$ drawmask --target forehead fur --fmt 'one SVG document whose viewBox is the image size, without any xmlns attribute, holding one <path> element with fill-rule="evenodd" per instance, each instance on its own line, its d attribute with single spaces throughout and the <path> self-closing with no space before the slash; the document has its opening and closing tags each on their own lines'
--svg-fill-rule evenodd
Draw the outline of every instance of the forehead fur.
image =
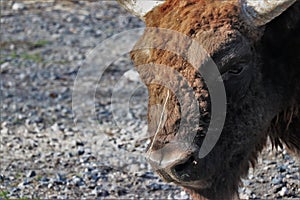
<svg viewBox="0 0 300 200">
<path fill-rule="evenodd" d="M 228 22 L 232 24 L 235 22 L 239 15 L 239 8 L 237 0 L 192 0 L 188 1 L 178 0 L 168 0 L 163 4 L 156 8 L 151 12 L 146 15 L 146 24 L 149 26 L 159 26 L 162 28 L 175 28 L 177 24 L 182 26 L 182 30 L 186 28 L 188 24 L 182 24 L 183 21 L 188 21 L 201 27 L 205 28 L 212 27 L 221 23 Z M 167 17 L 170 21 L 163 20 L 161 19 L 166 19 Z M 175 20 L 177 23 L 174 24 Z"/>
<path fill-rule="evenodd" d="M 213 37 L 215 44 L 223 42 L 228 38 L 234 37 L 234 33 L 239 32 L 244 36 L 249 38 L 256 39 L 259 37 L 258 32 L 252 27 L 245 23 L 240 13 L 241 13 L 238 0 L 193 0 L 186 1 L 180 0 L 167 0 L 165 3 L 157 7 L 146 15 L 146 23 L 147 27 L 156 27 L 174 30 L 197 39 L 200 43 L 209 49 L 205 43 L 207 43 L 209 38 Z"/>
</svg>

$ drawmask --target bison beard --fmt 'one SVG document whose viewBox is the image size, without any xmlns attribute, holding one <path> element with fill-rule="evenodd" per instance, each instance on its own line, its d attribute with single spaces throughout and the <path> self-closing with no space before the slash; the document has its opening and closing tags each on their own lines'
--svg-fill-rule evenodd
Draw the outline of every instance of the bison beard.
<svg viewBox="0 0 300 200">
<path fill-rule="evenodd" d="M 203 160 L 197 157 L 202 142 L 209 124 L 211 107 L 209 92 L 201 75 L 185 60 L 167 51 L 155 49 L 146 52 L 137 50 L 132 52 L 132 58 L 142 79 L 147 83 L 151 79 L 148 75 L 147 69 L 139 68 L 140 65 L 154 63 L 170 67 L 183 75 L 193 89 L 200 108 L 199 131 L 193 142 L 198 149 L 186 153 L 186 158 L 168 168 L 157 169 L 158 174 L 165 180 L 181 185 L 196 199 L 231 199 L 236 197 L 240 178 L 246 175 L 250 166 L 254 167 L 258 154 L 263 148 L 269 136 L 275 148 L 284 145 L 296 155 L 300 155 L 300 86 L 298 82 L 300 74 L 300 1 L 297 1 L 279 16 L 263 26 L 255 26 L 247 21 L 244 16 L 237 0 L 227 1 L 212 0 L 208 1 L 200 0 L 187 1 L 177 0 L 169 0 L 156 7 L 144 16 L 147 27 L 155 27 L 169 29 L 185 34 L 202 44 L 217 65 L 222 74 L 228 99 L 227 116 L 222 134 L 213 150 Z M 173 140 L 181 121 L 181 108 L 175 95 L 171 93 L 166 104 L 166 120 L 163 127 L 158 133 L 148 151 L 154 152 Z M 164 104 L 169 89 L 159 85 L 149 84 L 149 108 L 157 104 Z M 155 37 L 155 33 L 146 31 L 140 42 L 147 40 L 156 40 L 164 44 L 172 41 L 163 37 Z M 153 110 L 149 109 L 148 113 L 149 131 L 153 133 L 158 123 Z M 161 66 L 161 71 L 157 75 L 162 74 L 165 69 Z M 180 153 L 175 148 L 172 154 Z"/>
</svg>

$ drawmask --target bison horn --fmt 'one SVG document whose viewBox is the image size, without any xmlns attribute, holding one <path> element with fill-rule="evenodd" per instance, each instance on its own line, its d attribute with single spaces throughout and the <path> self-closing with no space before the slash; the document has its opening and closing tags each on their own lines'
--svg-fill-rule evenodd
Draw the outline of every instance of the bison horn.
<svg viewBox="0 0 300 200">
<path fill-rule="evenodd" d="M 133 14 L 144 20 L 144 16 L 150 11 L 157 6 L 165 2 L 163 1 L 165 0 L 117 0 L 122 6 Z"/>
<path fill-rule="evenodd" d="M 249 21 L 250 23 L 254 23 L 257 26 L 261 26 L 266 24 L 278 16 L 287 9 L 294 3 L 297 1 L 295 0 L 240 0 L 242 4 L 242 10 L 246 17 Z"/>
</svg>

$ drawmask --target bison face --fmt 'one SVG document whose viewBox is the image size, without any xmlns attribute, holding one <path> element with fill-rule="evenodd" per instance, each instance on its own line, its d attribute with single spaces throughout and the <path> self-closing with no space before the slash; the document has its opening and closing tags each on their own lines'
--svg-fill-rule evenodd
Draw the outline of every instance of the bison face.
<svg viewBox="0 0 300 200">
<path fill-rule="evenodd" d="M 256 142 L 264 139 L 263 135 L 257 132 L 265 126 L 261 119 L 257 120 L 257 114 L 265 115 L 263 102 L 257 102 L 258 95 L 264 96 L 263 88 L 255 89 L 260 81 L 260 72 L 257 66 L 257 58 L 254 46 L 253 37 L 259 35 L 259 30 L 251 30 L 251 27 L 239 19 L 239 10 L 237 6 L 226 2 L 213 4 L 210 10 L 204 10 L 208 5 L 199 2 L 192 5 L 179 3 L 172 5 L 163 5 L 149 13 L 146 18 L 147 26 L 173 30 L 188 36 L 202 45 L 208 55 L 192 55 L 200 58 L 203 63 L 199 71 L 185 59 L 189 53 L 183 52 L 181 56 L 175 54 L 167 49 L 136 50 L 132 52 L 132 58 L 142 79 L 146 83 L 149 93 L 149 102 L 148 115 L 149 133 L 152 137 L 152 143 L 149 147 L 147 153 L 150 162 L 164 180 L 174 182 L 189 188 L 203 190 L 214 187 L 214 184 L 228 184 L 224 178 L 229 175 L 234 177 L 240 167 L 248 162 L 250 148 L 254 151 Z M 201 74 L 201 69 L 208 67 L 207 56 L 211 56 L 218 68 L 224 81 L 228 101 L 227 118 L 221 137 L 212 151 L 204 158 L 199 158 L 199 151 L 209 126 L 212 108 L 209 90 L 204 79 Z M 162 46 L 179 46 L 189 52 L 189 42 L 175 39 L 159 30 L 147 30 L 136 46 L 152 41 Z M 200 114 L 197 119 L 192 111 L 183 116 L 182 110 L 193 106 L 193 99 L 196 99 Z M 187 92 L 186 87 L 192 88 L 192 93 Z M 254 97 L 253 90 L 258 92 Z M 187 95 L 179 95 L 180 92 Z M 195 135 L 191 136 L 194 130 Z M 251 128 L 247 124 L 252 124 Z M 252 35 L 247 34 L 251 31 Z M 167 146 L 164 150 L 160 149 Z"/>
<path fill-rule="evenodd" d="M 157 48 L 132 51 L 132 58 L 142 79 L 148 87 L 149 97 L 148 117 L 149 131 L 152 140 L 147 151 L 147 158 L 157 172 L 165 181 L 174 182 L 184 187 L 196 197 L 203 196 L 209 198 L 232 197 L 238 186 L 240 176 L 245 175 L 249 167 L 249 163 L 254 163 L 258 152 L 262 149 L 267 137 L 267 130 L 272 120 L 280 109 L 284 100 L 276 91 L 276 87 L 271 86 L 272 80 L 267 77 L 263 64 L 264 49 L 261 45 L 264 28 L 257 25 L 262 25 L 262 20 L 257 19 L 250 23 L 244 13 L 244 8 L 240 5 L 240 1 L 181 1 L 173 0 L 156 7 L 144 16 L 147 27 L 155 27 L 175 31 L 185 35 L 202 45 L 207 54 L 199 54 L 192 52 L 194 57 L 201 61 L 200 71 L 186 59 L 192 51 L 188 51 L 192 45 L 189 41 L 177 40 L 159 30 L 146 30 L 137 45 L 138 46 L 151 42 L 157 44 L 153 46 L 180 46 L 183 50 L 179 56 L 167 48 Z M 199 153 L 210 124 L 213 106 L 211 97 L 206 81 L 201 74 L 201 70 L 209 67 L 208 57 L 212 58 L 218 69 L 224 82 L 227 99 L 227 110 L 225 123 L 217 143 L 207 156 L 200 158 Z M 265 16 L 265 22 L 272 19 Z M 183 112 L 187 107 L 189 112 Z M 200 114 L 191 112 L 197 110 Z M 187 89 L 192 87 L 192 92 Z"/>
</svg>

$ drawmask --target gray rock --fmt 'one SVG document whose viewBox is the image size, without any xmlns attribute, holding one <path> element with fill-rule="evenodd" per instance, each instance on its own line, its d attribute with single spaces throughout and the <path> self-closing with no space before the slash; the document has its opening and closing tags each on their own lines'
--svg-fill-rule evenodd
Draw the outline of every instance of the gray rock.
<svg viewBox="0 0 300 200">
<path fill-rule="evenodd" d="M 9 129 L 5 127 L 3 127 L 2 129 L 1 127 L 0 133 L 4 135 L 4 134 L 8 134 Z"/>
<path fill-rule="evenodd" d="M 24 188 L 24 186 L 29 185 L 31 182 L 31 180 L 30 180 L 26 178 L 27 179 L 23 179 L 25 180 L 21 182 L 18 186 L 20 188 Z"/>
<path fill-rule="evenodd" d="M 15 193 L 20 191 L 21 189 L 17 187 L 13 187 L 10 191 L 10 193 Z"/>
<path fill-rule="evenodd" d="M 36 176 L 36 172 L 34 170 L 30 170 L 27 174 L 26 176 L 29 178 L 31 178 L 35 176 Z"/>
<path fill-rule="evenodd" d="M 107 190 L 100 188 L 97 187 L 91 192 L 97 196 L 95 197 L 108 197 L 110 194 Z"/>
<path fill-rule="evenodd" d="M 242 181 L 244 185 L 244 186 L 248 186 L 251 185 L 251 181 L 247 180 L 245 180 L 243 179 Z"/>
<path fill-rule="evenodd" d="M 8 62 L 6 62 L 0 65 L 0 73 L 4 73 L 4 72 L 8 71 L 9 67 L 10 67 L 10 63 Z"/>
<path fill-rule="evenodd" d="M 181 191 L 179 194 L 175 195 L 174 194 L 174 199 L 178 199 L 182 200 L 189 199 L 189 195 L 184 191 Z"/>
<path fill-rule="evenodd" d="M 59 173 L 56 174 L 56 178 L 55 182 L 61 184 L 65 184 L 66 183 L 66 179 L 65 176 Z"/>
<path fill-rule="evenodd" d="M 287 195 L 288 194 L 288 190 L 287 187 L 282 187 L 282 189 L 277 193 L 282 197 L 283 197 Z"/>
<path fill-rule="evenodd" d="M 245 193 L 250 196 L 252 193 L 252 191 L 250 189 L 246 188 Z"/>
<path fill-rule="evenodd" d="M 151 190 L 151 191 L 160 190 L 162 189 L 162 185 L 160 184 L 154 183 L 149 184 L 151 185 L 147 185 L 147 188 Z"/>
<path fill-rule="evenodd" d="M 281 166 L 277 167 L 277 170 L 281 173 L 286 171 L 287 170 L 287 166 L 283 165 L 279 165 Z"/>
<path fill-rule="evenodd" d="M 17 2 L 13 4 L 12 7 L 13 10 L 21 10 L 25 9 L 25 5 L 23 3 L 19 3 Z"/>
<path fill-rule="evenodd" d="M 84 154 L 85 152 L 84 148 L 80 147 L 79 147 L 77 151 L 77 154 L 80 156 Z"/>
<path fill-rule="evenodd" d="M 240 193 L 239 196 L 239 198 L 245 200 L 249 199 L 249 195 L 244 193 Z"/>
<path fill-rule="evenodd" d="M 77 186 L 81 186 L 84 185 L 83 179 L 81 177 L 75 176 L 72 178 L 72 183 Z"/>
<path fill-rule="evenodd" d="M 278 177 L 274 177 L 272 180 L 272 184 L 274 185 L 278 185 L 278 184 L 282 183 L 282 178 Z"/>
<path fill-rule="evenodd" d="M 140 80 L 139 73 L 138 75 L 137 71 L 129 70 L 131 71 L 126 71 L 128 72 L 124 73 L 124 78 L 125 76 L 128 80 L 136 82 L 142 82 Z"/>
</svg>

